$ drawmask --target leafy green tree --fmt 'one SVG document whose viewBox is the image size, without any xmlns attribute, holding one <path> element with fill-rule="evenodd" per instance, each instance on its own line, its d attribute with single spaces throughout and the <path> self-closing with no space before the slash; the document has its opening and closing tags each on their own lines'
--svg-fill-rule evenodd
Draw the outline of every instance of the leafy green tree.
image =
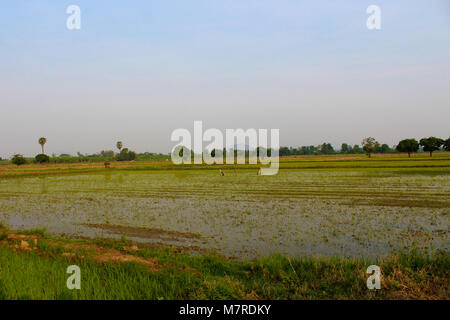
<svg viewBox="0 0 450 320">
<path fill-rule="evenodd" d="M 445 140 L 443 146 L 444 150 L 449 151 L 450 151 L 450 138 L 449 138 Z"/>
<path fill-rule="evenodd" d="M 343 143 L 341 146 L 340 154 L 341 153 L 346 154 L 350 153 L 351 148 L 352 147 L 347 144 L 348 143 Z"/>
<path fill-rule="evenodd" d="M 116 160 L 119 161 L 131 161 L 136 159 L 136 153 L 132 151 L 129 151 L 128 148 L 123 148 L 120 153 L 116 156 Z"/>
<path fill-rule="evenodd" d="M 335 153 L 334 149 L 330 143 L 323 143 L 320 147 L 320 153 L 325 154 L 331 154 Z"/>
<path fill-rule="evenodd" d="M 365 151 L 369 158 L 370 158 L 372 153 L 375 153 L 378 149 L 380 145 L 374 138 L 370 137 L 363 139 L 362 144 L 364 152 Z"/>
<path fill-rule="evenodd" d="M 433 152 L 440 149 L 441 145 L 445 144 L 444 143 L 444 140 L 439 138 L 434 137 L 430 137 L 428 138 L 422 138 L 419 143 L 423 148 L 423 150 L 429 152 L 431 158 Z"/>
<path fill-rule="evenodd" d="M 389 146 L 388 144 L 382 144 L 377 151 L 377 152 L 382 153 L 388 153 L 392 151 L 392 150 Z"/>
<path fill-rule="evenodd" d="M 314 154 L 316 150 L 314 149 L 317 147 L 313 146 L 302 146 L 300 149 L 300 154 L 303 155 L 309 155 Z"/>
<path fill-rule="evenodd" d="M 49 156 L 48 156 L 44 154 L 38 154 L 37 156 L 36 154 L 35 161 L 38 163 L 46 163 L 50 162 L 50 160 Z"/>
<path fill-rule="evenodd" d="M 22 155 L 18 154 L 14 155 L 11 161 L 14 164 L 18 165 L 22 165 L 27 163 L 27 161 Z"/>
<path fill-rule="evenodd" d="M 353 147 L 352 152 L 355 154 L 360 154 L 364 153 L 363 149 L 357 144 L 356 143 Z"/>
<path fill-rule="evenodd" d="M 42 137 L 38 139 L 38 142 L 41 146 L 42 150 L 42 154 L 44 154 L 44 145 L 46 144 L 47 140 L 45 137 Z"/>
<path fill-rule="evenodd" d="M 290 151 L 291 150 L 287 147 L 280 147 L 279 150 L 279 156 L 287 156 L 291 154 Z"/>
<path fill-rule="evenodd" d="M 298 148 L 290 147 L 289 149 L 290 155 L 298 155 L 300 154 Z"/>
<path fill-rule="evenodd" d="M 397 146 L 396 149 L 398 152 L 404 152 L 408 153 L 408 157 L 410 157 L 412 152 L 417 152 L 419 148 L 419 144 L 416 139 L 411 139 L 405 139 L 400 141 Z"/>
</svg>

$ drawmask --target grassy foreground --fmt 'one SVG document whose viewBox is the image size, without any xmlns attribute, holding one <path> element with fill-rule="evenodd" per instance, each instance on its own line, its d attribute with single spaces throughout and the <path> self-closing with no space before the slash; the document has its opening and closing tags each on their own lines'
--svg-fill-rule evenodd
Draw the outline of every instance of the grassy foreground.
<svg viewBox="0 0 450 320">
<path fill-rule="evenodd" d="M 436 252 L 431 255 L 415 250 L 406 253 L 392 255 L 378 261 L 369 262 L 361 259 L 323 258 L 291 259 L 281 256 L 273 256 L 252 261 L 237 261 L 214 255 L 193 255 L 175 248 L 147 247 L 137 247 L 124 238 L 120 241 L 106 240 L 78 240 L 50 237 L 40 230 L 15 232 L 0 227 L 0 299 L 449 299 L 450 259 L 448 254 Z M 372 264 L 380 265 L 382 273 L 381 290 L 371 291 L 366 288 L 367 277 L 366 268 Z M 81 290 L 69 290 L 66 286 L 67 279 L 70 275 L 66 273 L 67 267 L 75 264 L 81 268 Z"/>
</svg>

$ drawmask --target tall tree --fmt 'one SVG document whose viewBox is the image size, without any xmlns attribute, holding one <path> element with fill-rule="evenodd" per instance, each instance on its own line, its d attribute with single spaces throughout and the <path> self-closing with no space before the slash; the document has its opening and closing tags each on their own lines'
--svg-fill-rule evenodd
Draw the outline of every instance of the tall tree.
<svg viewBox="0 0 450 320">
<path fill-rule="evenodd" d="M 323 143 L 320 147 L 320 152 L 323 154 L 331 154 L 335 153 L 334 149 L 330 143 Z"/>
<path fill-rule="evenodd" d="M 291 154 L 290 149 L 287 147 L 283 147 L 283 146 L 279 148 L 279 156 L 287 156 Z"/>
<path fill-rule="evenodd" d="M 443 146 L 444 150 L 449 151 L 450 151 L 450 136 L 449 138 L 445 140 Z"/>
<path fill-rule="evenodd" d="M 439 138 L 434 137 L 430 137 L 428 138 L 422 138 L 419 143 L 423 148 L 423 150 L 429 152 L 431 158 L 433 152 L 440 149 L 441 145 L 445 144 L 444 143 L 444 140 Z"/>
<path fill-rule="evenodd" d="M 346 143 L 342 143 L 340 153 L 344 153 L 345 154 L 350 153 L 350 151 L 351 147 Z"/>
<path fill-rule="evenodd" d="M 352 152 L 355 154 L 362 154 L 364 152 L 359 145 L 355 144 L 352 149 Z"/>
<path fill-rule="evenodd" d="M 47 140 L 45 137 L 42 137 L 38 139 L 38 142 L 41 146 L 42 150 L 42 154 L 44 154 L 44 145 L 46 144 Z"/>
<path fill-rule="evenodd" d="M 116 144 L 117 149 L 119 149 L 119 153 L 120 152 L 123 146 L 123 145 L 122 141 L 118 141 Z"/>
<path fill-rule="evenodd" d="M 369 158 L 370 158 L 372 153 L 375 153 L 378 149 L 380 145 L 374 138 L 370 137 L 366 138 L 362 141 L 363 150 L 365 151 Z"/>
<path fill-rule="evenodd" d="M 404 139 L 399 142 L 396 148 L 397 151 L 400 152 L 407 152 L 408 154 L 408 156 L 409 158 L 412 152 L 417 152 L 419 148 L 419 144 L 416 139 Z"/>
</svg>

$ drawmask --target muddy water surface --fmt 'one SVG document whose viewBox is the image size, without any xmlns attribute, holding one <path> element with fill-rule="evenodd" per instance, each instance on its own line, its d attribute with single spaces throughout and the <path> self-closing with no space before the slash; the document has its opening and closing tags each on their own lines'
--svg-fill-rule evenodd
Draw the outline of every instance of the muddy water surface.
<svg viewBox="0 0 450 320">
<path fill-rule="evenodd" d="M 57 235 L 119 238 L 124 235 L 135 241 L 212 250 L 231 256 L 251 258 L 276 253 L 298 256 L 319 256 L 327 255 L 375 257 L 395 250 L 409 248 L 413 246 L 438 248 L 449 252 L 450 192 L 450 175 L 403 174 L 381 169 L 368 170 L 283 170 L 275 177 L 262 177 L 251 171 L 240 170 L 227 172 L 224 178 L 214 170 L 142 171 L 112 172 L 76 175 L 0 179 L 0 221 L 15 229 L 46 228 L 48 232 Z"/>
</svg>

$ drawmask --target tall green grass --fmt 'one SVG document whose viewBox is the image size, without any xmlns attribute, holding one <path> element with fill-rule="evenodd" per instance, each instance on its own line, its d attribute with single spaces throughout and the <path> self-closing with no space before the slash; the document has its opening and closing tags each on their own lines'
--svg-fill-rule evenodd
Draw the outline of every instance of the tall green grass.
<svg viewBox="0 0 450 320">
<path fill-rule="evenodd" d="M 87 259 L 79 260 L 71 260 L 54 255 L 42 256 L 35 252 L 20 253 L 0 246 L 0 299 L 7 299 L 362 299 L 385 298 L 448 298 L 448 287 L 450 264 L 450 259 L 447 254 L 439 253 L 432 256 L 414 251 L 407 254 L 398 254 L 377 262 L 381 266 L 383 274 L 383 290 L 373 291 L 367 289 L 365 272 L 370 262 L 360 259 L 329 258 L 317 259 L 312 258 L 292 259 L 278 255 L 251 261 L 233 261 L 217 256 L 194 256 L 163 249 L 141 249 L 139 255 L 143 257 L 158 258 L 159 270 L 150 270 L 142 265 L 135 263 L 112 264 L 95 262 Z M 69 290 L 65 285 L 69 276 L 66 272 L 68 265 L 77 264 L 81 270 L 81 290 Z M 405 286 L 411 289 L 405 291 Z"/>
</svg>

